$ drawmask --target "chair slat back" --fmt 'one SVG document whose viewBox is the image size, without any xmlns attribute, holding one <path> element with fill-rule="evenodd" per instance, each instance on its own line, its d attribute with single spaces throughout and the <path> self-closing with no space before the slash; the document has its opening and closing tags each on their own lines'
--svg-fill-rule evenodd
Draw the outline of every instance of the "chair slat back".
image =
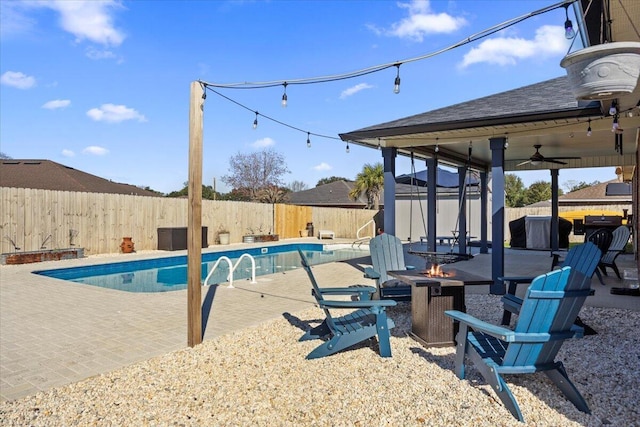
<svg viewBox="0 0 640 427">
<path fill-rule="evenodd" d="M 371 239 L 369 245 L 373 269 L 380 274 L 379 284 L 391 280 L 386 271 L 399 270 L 405 270 L 406 268 L 404 257 L 403 247 L 400 239 L 395 236 L 385 233 L 383 233 Z"/>
<path fill-rule="evenodd" d="M 307 259 L 302 250 L 298 248 L 298 252 L 301 260 L 301 264 L 308 276 L 313 288 L 313 292 L 312 293 L 319 304 L 324 300 L 323 296 Z M 332 330 L 336 330 L 335 324 L 331 315 L 327 308 L 321 307 L 325 314 L 327 322 L 329 323 Z"/>
<path fill-rule="evenodd" d="M 547 363 L 552 363 L 563 341 L 570 336 L 572 327 L 588 293 L 590 281 L 585 279 L 583 272 L 572 272 L 571 266 L 562 268 L 537 277 L 531 284 L 526 293 L 515 329 L 515 333 L 532 334 L 545 334 L 560 335 L 564 334 L 564 338 L 549 341 L 542 343 L 510 343 L 503 359 L 503 366 L 537 366 Z"/>
<path fill-rule="evenodd" d="M 582 275 L 570 279 L 572 289 L 586 289 L 585 284 L 583 283 L 572 283 L 576 280 L 586 280 L 590 281 L 598 265 L 598 263 L 602 255 L 602 253 L 594 243 L 590 242 L 585 242 L 584 244 L 578 245 L 570 249 L 562 265 L 563 267 L 568 266 L 572 268 L 572 275 L 579 273 Z"/>
<path fill-rule="evenodd" d="M 613 238 L 613 233 L 608 229 L 602 228 L 596 230 L 588 237 L 588 241 L 592 242 L 600 249 L 603 254 L 608 250 L 612 242 Z"/>
<path fill-rule="evenodd" d="M 607 252 L 603 257 L 602 261 L 611 262 L 616 255 L 624 250 L 627 243 L 628 243 L 630 235 L 630 231 L 629 227 L 623 225 L 616 228 L 612 233 L 612 240 Z"/>
</svg>

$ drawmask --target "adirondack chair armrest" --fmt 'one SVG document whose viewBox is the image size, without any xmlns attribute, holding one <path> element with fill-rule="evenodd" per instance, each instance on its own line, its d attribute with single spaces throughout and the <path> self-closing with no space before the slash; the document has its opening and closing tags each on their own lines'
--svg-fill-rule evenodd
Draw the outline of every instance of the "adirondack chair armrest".
<svg viewBox="0 0 640 427">
<path fill-rule="evenodd" d="M 375 270 L 371 267 L 366 267 L 364 271 L 364 277 L 367 278 L 374 279 L 378 279 L 381 277 L 380 273 Z"/>
<path fill-rule="evenodd" d="M 378 290 L 374 287 L 370 286 L 359 286 L 357 287 L 341 287 L 325 288 L 321 288 L 320 291 L 323 295 L 358 295 L 363 293 L 372 294 Z"/>
<path fill-rule="evenodd" d="M 383 307 L 387 307 L 396 306 L 397 302 L 394 300 L 380 300 L 358 301 L 332 301 L 324 300 L 319 302 L 320 308 L 352 309 L 356 308 L 373 309 Z"/>
<path fill-rule="evenodd" d="M 497 280 L 505 283 L 506 284 L 508 283 L 507 293 L 510 294 L 515 295 L 516 291 L 517 285 L 522 284 L 529 284 L 533 281 L 535 277 L 529 276 L 510 276 L 506 277 L 498 277 Z"/>
<path fill-rule="evenodd" d="M 444 314 L 450 317 L 455 321 L 458 321 L 467 325 L 472 329 L 476 331 L 485 333 L 506 342 L 513 342 L 516 334 L 510 329 L 489 323 L 476 318 L 468 314 L 455 310 L 446 310 Z"/>
</svg>

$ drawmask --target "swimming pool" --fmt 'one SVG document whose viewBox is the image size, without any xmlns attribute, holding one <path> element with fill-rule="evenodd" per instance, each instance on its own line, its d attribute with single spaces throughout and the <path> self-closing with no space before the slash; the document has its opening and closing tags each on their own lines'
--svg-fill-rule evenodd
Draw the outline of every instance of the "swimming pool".
<svg viewBox="0 0 640 427">
<path fill-rule="evenodd" d="M 88 266 L 33 271 L 33 273 L 59 279 L 128 292 L 163 292 L 187 289 L 187 255 L 178 256 L 92 265 Z M 351 259 L 370 255 L 368 249 L 356 249 L 346 245 L 326 246 L 322 244 L 287 244 L 283 245 L 251 248 L 221 252 L 207 252 L 202 254 L 202 282 L 206 279 L 217 261 L 224 256 L 229 258 L 234 266 L 244 253 L 251 255 L 255 261 L 255 274 L 258 276 L 282 272 L 300 267 L 299 248 L 303 251 L 312 265 Z M 252 265 L 249 257 L 242 257 L 234 271 L 233 277 L 234 283 L 251 278 Z M 225 262 L 219 262 L 208 281 L 209 285 L 227 282 L 229 273 L 229 265 Z"/>
</svg>

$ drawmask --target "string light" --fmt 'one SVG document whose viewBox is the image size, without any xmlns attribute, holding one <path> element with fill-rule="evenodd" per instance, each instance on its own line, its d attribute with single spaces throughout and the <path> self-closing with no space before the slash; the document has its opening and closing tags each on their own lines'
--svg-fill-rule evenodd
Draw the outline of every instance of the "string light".
<svg viewBox="0 0 640 427">
<path fill-rule="evenodd" d="M 288 99 L 287 95 L 286 90 L 288 83 L 286 82 L 283 83 L 284 88 L 284 92 L 283 94 L 281 103 L 282 107 L 287 107 Z"/>
<path fill-rule="evenodd" d="M 569 18 L 568 15 L 568 7 L 571 5 L 568 3 L 564 5 L 565 10 L 566 20 L 564 25 L 565 31 L 565 38 L 570 40 L 574 38 L 576 34 L 575 33 L 572 22 Z"/>
<path fill-rule="evenodd" d="M 310 133 L 311 132 L 307 132 L 307 138 L 306 145 L 307 143 L 307 148 L 311 148 Z"/>
<path fill-rule="evenodd" d="M 618 113 L 618 111 L 617 104 L 615 100 L 613 100 L 611 106 L 609 110 L 609 115 L 614 116 Z"/>
<path fill-rule="evenodd" d="M 613 120 L 612 128 L 612 132 L 616 133 L 619 129 L 618 115 L 616 114 L 615 113 Z"/>
<path fill-rule="evenodd" d="M 350 150 L 349 143 L 347 140 L 346 147 L 346 153 L 350 153 Z"/>
<path fill-rule="evenodd" d="M 591 123 L 591 119 L 588 119 L 588 124 L 587 135 L 589 138 L 592 134 Z"/>
<path fill-rule="evenodd" d="M 399 74 L 400 63 L 394 65 L 397 67 L 397 75 L 394 82 L 394 88 L 393 90 L 395 94 L 398 94 L 400 91 L 400 84 L 401 80 Z"/>
<path fill-rule="evenodd" d="M 380 138 L 378 138 L 378 142 L 377 147 L 378 150 L 381 150 L 381 145 Z"/>
<path fill-rule="evenodd" d="M 255 118 L 253 124 L 253 129 L 256 129 L 258 126 L 258 114 L 259 114 L 256 110 L 255 114 Z"/>
</svg>

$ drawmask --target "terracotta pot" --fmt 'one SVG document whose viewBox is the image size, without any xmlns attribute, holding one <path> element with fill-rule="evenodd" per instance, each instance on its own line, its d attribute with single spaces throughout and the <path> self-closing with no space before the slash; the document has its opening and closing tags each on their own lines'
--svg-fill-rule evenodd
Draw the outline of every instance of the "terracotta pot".
<svg viewBox="0 0 640 427">
<path fill-rule="evenodd" d="M 591 100 L 611 99 L 632 93 L 637 85 L 640 69 L 640 42 L 612 42 L 588 47 L 567 55 L 561 62 L 561 66 L 566 69 L 567 75 L 576 99 Z"/>
<path fill-rule="evenodd" d="M 121 251 L 123 253 L 130 253 L 134 251 L 134 242 L 132 242 L 132 237 L 123 237 L 123 241 L 120 245 Z"/>
</svg>

